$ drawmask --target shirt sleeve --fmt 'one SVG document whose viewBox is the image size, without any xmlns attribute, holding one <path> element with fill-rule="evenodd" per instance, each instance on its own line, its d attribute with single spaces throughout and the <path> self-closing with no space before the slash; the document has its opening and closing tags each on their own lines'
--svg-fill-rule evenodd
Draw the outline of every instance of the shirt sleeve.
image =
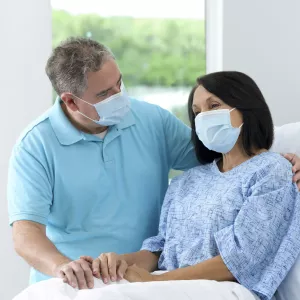
<svg viewBox="0 0 300 300">
<path fill-rule="evenodd" d="M 182 175 L 180 175 L 172 180 L 170 185 L 166 193 L 161 212 L 159 226 L 158 235 L 150 238 L 146 239 L 143 243 L 141 250 L 147 250 L 151 252 L 159 252 L 163 251 L 165 242 L 166 233 L 168 217 L 168 214 L 170 206 L 173 200 L 178 188 L 178 184 Z"/>
<path fill-rule="evenodd" d="M 166 110 L 160 108 L 160 112 L 164 126 L 165 137 L 166 141 L 169 160 L 169 165 L 172 169 L 184 171 L 199 165 L 191 139 L 191 129 L 187 126 L 175 116 Z"/>
<path fill-rule="evenodd" d="M 292 183 L 292 174 L 289 163 L 287 167 L 277 166 L 270 166 L 270 170 L 265 170 L 253 180 L 254 182 L 251 187 L 245 189 L 248 193 L 245 198 L 244 203 L 235 220 L 234 224 L 219 231 L 215 234 L 215 238 L 221 257 L 228 268 L 233 275 L 242 285 L 256 293 L 263 299 L 271 299 L 276 290 L 294 263 L 300 251 L 300 194 L 297 190 L 296 185 Z"/>
<path fill-rule="evenodd" d="M 52 202 L 52 190 L 48 174 L 43 164 L 39 161 L 37 157 L 32 154 L 23 147 L 18 145 L 14 150 L 10 160 L 8 176 L 8 200 L 9 222 L 11 226 L 15 221 L 24 220 L 34 221 L 41 224 L 46 225 Z"/>
</svg>

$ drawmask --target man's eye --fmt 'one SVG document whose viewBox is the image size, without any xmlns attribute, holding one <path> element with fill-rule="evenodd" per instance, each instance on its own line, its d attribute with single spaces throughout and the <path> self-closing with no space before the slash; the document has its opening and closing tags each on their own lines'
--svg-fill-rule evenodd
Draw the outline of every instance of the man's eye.
<svg viewBox="0 0 300 300">
<path fill-rule="evenodd" d="M 107 92 L 103 93 L 102 93 L 97 96 L 99 97 L 103 97 L 107 96 Z"/>
</svg>

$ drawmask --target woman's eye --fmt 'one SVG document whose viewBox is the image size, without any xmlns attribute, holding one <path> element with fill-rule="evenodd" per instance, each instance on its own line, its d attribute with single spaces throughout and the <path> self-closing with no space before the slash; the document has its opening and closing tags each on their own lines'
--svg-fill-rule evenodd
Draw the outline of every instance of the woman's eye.
<svg viewBox="0 0 300 300">
<path fill-rule="evenodd" d="M 214 109 L 220 106 L 220 104 L 214 103 L 216 104 L 212 104 L 211 107 L 213 109 Z"/>
</svg>

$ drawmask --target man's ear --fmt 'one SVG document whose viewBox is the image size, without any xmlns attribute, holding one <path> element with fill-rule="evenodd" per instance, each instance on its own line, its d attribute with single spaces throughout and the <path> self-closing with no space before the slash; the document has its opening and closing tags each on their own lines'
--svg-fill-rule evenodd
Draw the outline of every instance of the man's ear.
<svg viewBox="0 0 300 300">
<path fill-rule="evenodd" d="M 70 110 L 74 111 L 74 112 L 79 110 L 77 104 L 76 106 L 75 98 L 76 100 L 75 96 L 70 93 L 62 93 L 60 97 L 61 99 Z"/>
</svg>

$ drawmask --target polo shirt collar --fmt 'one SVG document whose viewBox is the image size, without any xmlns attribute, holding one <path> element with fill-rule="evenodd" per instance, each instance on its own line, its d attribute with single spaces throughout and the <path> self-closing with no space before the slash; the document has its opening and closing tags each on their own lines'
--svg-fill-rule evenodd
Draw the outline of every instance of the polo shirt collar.
<svg viewBox="0 0 300 300">
<path fill-rule="evenodd" d="M 73 125 L 69 120 L 65 114 L 61 106 L 61 100 L 58 96 L 55 102 L 50 111 L 49 118 L 53 129 L 57 138 L 62 145 L 71 145 L 76 143 L 84 139 L 87 139 L 87 136 L 93 136 L 90 134 L 86 134 L 75 127 Z M 117 129 L 124 129 L 136 124 L 135 123 L 135 118 L 132 111 L 131 109 L 120 123 L 116 125 Z"/>
<path fill-rule="evenodd" d="M 70 145 L 75 143 L 83 139 L 83 132 L 82 132 L 75 127 L 74 127 L 65 114 L 61 106 L 61 100 L 58 96 L 55 102 L 55 103 L 50 112 L 49 118 L 53 129 L 57 138 L 62 145 Z"/>
</svg>

